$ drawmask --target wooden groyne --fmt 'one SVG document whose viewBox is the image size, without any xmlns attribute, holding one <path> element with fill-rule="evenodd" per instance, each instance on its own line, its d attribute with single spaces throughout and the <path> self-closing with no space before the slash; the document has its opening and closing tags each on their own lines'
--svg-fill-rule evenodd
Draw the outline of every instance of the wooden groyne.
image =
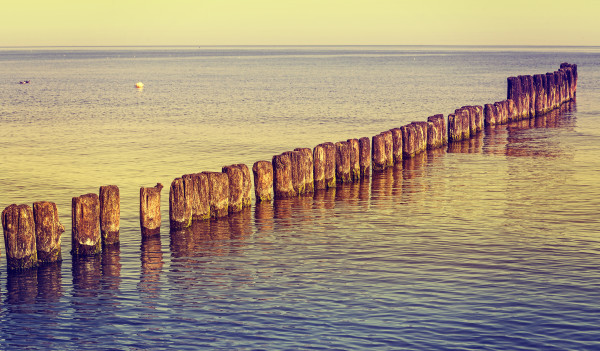
<svg viewBox="0 0 600 351">
<path fill-rule="evenodd" d="M 369 181 L 381 182 L 381 175 L 394 165 L 416 163 L 427 150 L 442 150 L 447 146 L 449 152 L 464 141 L 476 140 L 490 127 L 538 117 L 558 108 L 564 103 L 575 100 L 577 85 L 577 65 L 562 63 L 557 71 L 551 73 L 511 77 L 507 78 L 507 99 L 479 106 L 462 106 L 446 117 L 441 114 L 428 117 L 426 121 L 417 121 L 401 126 L 396 126 L 373 136 L 321 143 L 312 148 L 297 148 L 254 163 L 251 171 L 245 163 L 223 166 L 220 172 L 202 172 L 186 174 L 173 180 L 169 188 L 169 220 L 171 232 L 176 233 L 198 223 L 236 215 L 251 206 L 252 182 L 257 206 L 257 214 L 262 211 L 262 204 L 305 196 L 324 196 L 329 188 L 346 189 L 349 184 L 363 184 Z M 33 206 L 12 204 L 3 210 L 2 219 L 8 270 L 22 270 L 61 260 L 61 234 L 65 230 L 58 218 L 58 211 L 55 204 L 50 202 L 35 202 Z M 99 194 L 88 194 L 72 198 L 72 256 L 77 257 L 93 256 L 107 250 L 118 250 L 120 225 L 120 194 L 117 185 L 100 186 Z M 162 183 L 152 187 L 141 187 L 139 209 L 142 242 L 152 241 L 161 231 L 161 199 Z M 269 210 L 265 206 L 265 211 L 279 213 L 286 209 Z"/>
</svg>

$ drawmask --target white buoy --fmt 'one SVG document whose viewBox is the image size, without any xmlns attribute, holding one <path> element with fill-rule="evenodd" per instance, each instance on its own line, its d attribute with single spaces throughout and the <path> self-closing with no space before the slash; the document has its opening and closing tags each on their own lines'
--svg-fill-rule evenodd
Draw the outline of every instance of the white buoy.
<svg viewBox="0 0 600 351">
<path fill-rule="evenodd" d="M 137 82 L 135 85 L 136 88 L 138 89 L 142 89 L 144 88 L 144 84 L 141 82 Z"/>
</svg>

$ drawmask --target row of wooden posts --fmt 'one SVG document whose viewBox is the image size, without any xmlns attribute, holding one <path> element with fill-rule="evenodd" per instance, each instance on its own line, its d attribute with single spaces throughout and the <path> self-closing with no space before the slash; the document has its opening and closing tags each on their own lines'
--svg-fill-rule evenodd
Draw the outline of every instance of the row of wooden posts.
<svg viewBox="0 0 600 351">
<path fill-rule="evenodd" d="M 322 143 L 312 149 L 300 148 L 273 156 L 272 161 L 257 161 L 252 168 L 256 202 L 310 194 L 319 189 L 335 188 L 337 184 L 356 182 L 370 177 L 371 171 L 381 171 L 427 150 L 441 148 L 449 142 L 464 140 L 483 131 L 485 126 L 502 124 L 540 115 L 558 107 L 563 103 L 575 99 L 577 83 L 577 66 L 563 62 L 558 71 L 541 75 L 512 77 L 508 78 L 508 96 L 506 100 L 482 106 L 464 106 L 448 116 L 447 121 L 442 114 L 429 117 L 426 122 L 415 122 L 377 134 L 370 139 L 366 137 L 331 143 Z M 169 217 L 171 230 L 180 230 L 191 226 L 192 222 L 223 217 L 251 206 L 252 177 L 249 168 L 243 163 L 223 167 L 221 172 L 204 172 L 184 175 L 173 180 L 169 192 Z M 31 269 L 39 264 L 61 260 L 61 238 L 64 228 L 60 223 L 56 204 L 51 202 L 34 202 L 33 207 L 13 204 L 5 208 L 2 215 L 8 270 Z M 119 244 L 120 214 L 120 194 L 117 185 L 100 186 L 99 194 L 86 194 L 72 199 L 72 255 L 85 256 L 99 254 L 103 246 Z M 159 234 L 162 220 L 160 207 L 162 184 L 140 190 L 140 224 L 143 237 Z"/>
</svg>

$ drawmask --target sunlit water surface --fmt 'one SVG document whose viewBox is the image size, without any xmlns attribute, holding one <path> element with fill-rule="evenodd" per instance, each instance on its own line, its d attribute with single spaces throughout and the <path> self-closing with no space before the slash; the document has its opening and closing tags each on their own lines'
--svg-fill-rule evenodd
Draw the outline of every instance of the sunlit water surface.
<svg viewBox="0 0 600 351">
<path fill-rule="evenodd" d="M 561 350 L 600 350 L 600 120 L 600 48 L 336 47 L 253 47 L 171 48 L 0 48 L 0 207 L 43 200 L 56 201 L 63 226 L 63 263 L 18 273 L 7 273 L 3 243 L 0 264 L 0 349 L 25 349 L 280 349 Z M 541 118 L 487 130 L 477 138 L 417 157 L 366 181 L 307 197 L 261 205 L 219 221 L 197 223 L 190 231 L 168 232 L 168 188 L 163 190 L 161 236 L 142 241 L 139 225 L 139 187 L 165 183 L 185 173 L 215 170 L 233 163 L 252 163 L 291 149 L 375 134 L 438 113 L 447 114 L 464 105 L 492 103 L 506 98 L 506 76 L 552 72 L 564 61 L 579 64 L 578 102 Z M 70 198 L 94 191 L 106 184 L 117 184 L 121 191 L 121 245 L 93 258 L 74 261 L 70 254 Z M 145 84 L 143 91 L 133 88 L 137 80 Z"/>
</svg>

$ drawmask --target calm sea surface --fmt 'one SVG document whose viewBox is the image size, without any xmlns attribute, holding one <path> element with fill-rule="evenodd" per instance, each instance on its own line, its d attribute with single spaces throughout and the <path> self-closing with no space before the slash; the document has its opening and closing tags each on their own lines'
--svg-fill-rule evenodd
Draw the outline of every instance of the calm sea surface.
<svg viewBox="0 0 600 351">
<path fill-rule="evenodd" d="M 0 210 L 13 203 L 56 202 L 63 225 L 63 263 L 15 274 L 7 272 L 3 241 L 0 245 L 0 349 L 140 350 L 145 349 L 253 349 L 561 350 L 600 350 L 600 48 L 456 47 L 205 47 L 102 48 L 0 48 Z M 506 77 L 555 71 L 564 61 L 579 64 L 578 101 L 542 118 L 495 128 L 470 141 L 425 154 L 363 182 L 306 197 L 259 206 L 223 220 L 199 223 L 186 232 L 168 232 L 168 184 L 186 172 L 218 171 L 225 165 L 266 160 L 283 151 L 376 134 L 439 113 L 447 114 L 464 105 L 492 103 L 506 98 Z M 74 261 L 70 255 L 71 199 L 109 184 L 121 187 L 121 245 L 97 257 Z M 164 183 L 162 198 L 163 224 L 160 237 L 142 242 L 139 224 L 139 187 Z M 145 84 L 143 91 L 133 88 L 138 80 Z"/>
</svg>

